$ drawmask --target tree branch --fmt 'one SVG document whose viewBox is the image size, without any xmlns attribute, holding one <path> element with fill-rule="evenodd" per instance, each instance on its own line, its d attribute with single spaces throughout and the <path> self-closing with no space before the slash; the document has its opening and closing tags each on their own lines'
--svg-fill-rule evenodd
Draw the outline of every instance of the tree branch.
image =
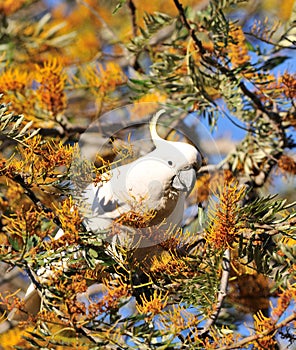
<svg viewBox="0 0 296 350">
<path fill-rule="evenodd" d="M 129 8 L 131 14 L 132 26 L 133 36 L 135 37 L 137 36 L 138 28 L 136 20 L 136 7 L 133 1 L 134 0 L 128 0 L 127 4 Z"/>
<path fill-rule="evenodd" d="M 274 326 L 272 329 L 268 329 L 259 334 L 255 334 L 251 336 L 245 338 L 231 345 L 222 347 L 219 347 L 219 350 L 226 350 L 237 349 L 242 347 L 247 344 L 263 338 L 264 337 L 274 333 L 276 331 L 283 327 L 287 326 L 289 323 L 296 320 L 296 314 L 295 310 L 292 314 L 287 317 L 282 321 Z"/>
<path fill-rule="evenodd" d="M 197 46 L 204 61 L 205 62 L 218 69 L 220 72 L 238 83 L 238 86 L 246 96 L 250 98 L 253 103 L 255 104 L 258 109 L 266 114 L 274 120 L 279 118 L 278 114 L 271 111 L 265 108 L 260 99 L 256 94 L 249 90 L 243 82 L 238 80 L 232 70 L 221 64 L 210 56 L 206 55 L 207 51 L 203 46 L 201 41 L 197 37 L 194 28 L 191 27 L 188 21 L 183 7 L 179 0 L 173 0 L 176 7 L 179 13 L 182 22 L 188 31 L 193 41 Z"/>
<path fill-rule="evenodd" d="M 198 47 L 201 54 L 202 55 L 203 55 L 207 52 L 206 51 L 203 46 L 201 41 L 197 38 L 195 31 L 190 25 L 188 21 L 182 4 L 177 0 L 173 0 L 176 7 L 179 13 L 181 21 L 186 28 L 189 32 L 194 42 L 197 46 Z"/>
<path fill-rule="evenodd" d="M 22 176 L 19 174 L 18 174 L 11 178 L 11 179 L 18 183 L 23 188 L 25 193 L 31 200 L 36 206 L 38 208 L 44 212 L 47 213 L 53 212 L 52 209 L 49 208 L 45 206 L 35 194 L 32 190 L 26 183 Z M 61 226 L 61 224 L 59 219 L 56 215 L 53 219 L 53 222 L 59 226 Z"/>
<path fill-rule="evenodd" d="M 210 317 L 207 321 L 200 334 L 201 335 L 203 335 L 208 332 L 210 328 L 216 321 L 218 317 L 222 307 L 223 302 L 227 294 L 227 290 L 230 271 L 230 248 L 226 249 L 223 255 L 222 266 L 222 273 L 219 290 L 218 293 L 217 302 L 213 311 Z"/>
</svg>

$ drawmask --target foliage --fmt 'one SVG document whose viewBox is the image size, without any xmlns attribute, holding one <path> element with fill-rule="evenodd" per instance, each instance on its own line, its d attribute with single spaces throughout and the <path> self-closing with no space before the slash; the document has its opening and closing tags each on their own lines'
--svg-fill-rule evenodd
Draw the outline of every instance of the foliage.
<svg viewBox="0 0 296 350">
<path fill-rule="evenodd" d="M 295 54 L 295 12 L 290 1 L 281 6 L 279 19 L 263 17 L 267 4 L 264 0 L 255 12 L 249 1 L 148 1 L 62 1 L 52 8 L 37 0 L 3 0 L 0 6 L 0 168 L 1 208 L 0 256 L 3 269 L 24 270 L 43 297 L 40 311 L 27 317 L 19 326 L 5 332 L 7 311 L 24 308 L 23 295 L 5 275 L 0 278 L 2 323 L 1 345 L 7 349 L 69 349 L 74 347 L 78 349 L 235 349 L 239 348 L 274 349 L 282 338 L 288 346 L 295 341 L 296 264 L 294 188 L 291 193 L 272 194 L 283 189 L 288 181 L 295 181 L 296 75 L 293 67 L 285 64 Z M 81 209 L 70 195 L 69 184 L 77 154 L 77 142 L 91 122 L 106 112 L 133 101 L 138 122 L 148 110 L 141 110 L 141 102 L 148 102 L 164 102 L 172 108 L 176 107 L 202 121 L 211 130 L 219 128 L 222 120 L 230 120 L 234 127 L 244 131 L 244 138 L 227 152 L 220 164 L 210 164 L 206 158 L 188 202 L 199 213 L 188 220 L 181 231 L 140 256 L 137 249 L 129 251 L 85 230 Z M 132 152 L 132 147 L 121 145 L 119 136 L 108 150 L 99 154 L 94 164 L 80 164 L 80 171 L 96 182 L 107 181 L 103 174 L 115 162 Z M 150 220 L 149 216 L 140 219 L 133 211 L 116 222 L 129 221 L 132 226 Z M 253 319 L 249 337 L 240 328 L 246 313 L 252 313 Z M 58 228 L 63 228 L 64 235 L 54 240 Z M 93 295 L 85 296 L 90 287 L 98 286 Z M 165 132 L 168 138 L 173 138 L 169 126 Z"/>
</svg>

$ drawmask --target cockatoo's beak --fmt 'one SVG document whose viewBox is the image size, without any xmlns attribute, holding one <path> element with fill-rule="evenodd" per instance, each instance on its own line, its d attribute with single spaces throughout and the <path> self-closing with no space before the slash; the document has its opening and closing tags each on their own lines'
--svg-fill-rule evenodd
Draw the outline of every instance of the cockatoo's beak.
<svg viewBox="0 0 296 350">
<path fill-rule="evenodd" d="M 188 169 L 179 171 L 177 175 L 173 178 L 172 185 L 172 187 L 179 191 L 186 192 L 189 194 L 193 188 L 196 181 L 196 171 L 194 167 Z"/>
</svg>

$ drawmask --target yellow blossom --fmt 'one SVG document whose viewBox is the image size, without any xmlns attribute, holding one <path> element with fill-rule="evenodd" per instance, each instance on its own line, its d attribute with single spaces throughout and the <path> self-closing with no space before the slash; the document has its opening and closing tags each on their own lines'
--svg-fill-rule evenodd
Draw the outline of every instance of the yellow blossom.
<svg viewBox="0 0 296 350">
<path fill-rule="evenodd" d="M 170 329 L 171 334 L 177 335 L 181 333 L 183 331 L 187 329 L 190 329 L 197 326 L 199 322 L 198 318 L 183 307 L 179 305 L 174 305 L 171 309 L 161 314 L 160 319 L 160 326 L 161 328 L 165 327 L 165 330 Z"/>
<path fill-rule="evenodd" d="M 40 83 L 39 87 L 37 91 L 37 97 L 40 101 L 41 105 L 45 110 L 49 111 L 52 116 L 56 117 L 60 113 L 64 111 L 66 107 L 66 96 L 64 90 L 66 78 L 66 75 L 63 71 L 63 67 L 57 58 L 51 60 L 44 63 L 43 67 L 37 66 L 37 76 L 36 80 Z"/>
<path fill-rule="evenodd" d="M 62 237 L 63 240 L 67 240 L 67 243 L 74 243 L 78 236 L 78 232 L 79 224 L 80 226 L 82 220 L 79 213 L 78 209 L 74 204 L 72 197 L 70 197 L 65 200 L 64 200 L 60 206 L 60 207 L 55 206 L 55 208 L 61 224 L 61 227 L 65 233 Z"/>
<path fill-rule="evenodd" d="M 97 303 L 93 303 L 90 307 L 89 312 L 92 314 L 100 313 L 105 312 L 111 309 L 116 309 L 120 304 L 121 299 L 130 296 L 130 292 L 129 287 L 125 282 L 120 279 L 115 279 L 117 280 L 110 281 L 104 280 L 104 286 L 106 287 L 107 291 L 107 292 Z"/>
<path fill-rule="evenodd" d="M 229 35 L 231 39 L 229 43 L 228 44 L 228 49 L 230 60 L 234 67 L 240 67 L 244 65 L 249 62 L 250 58 L 248 54 L 248 50 L 245 41 L 245 36 L 241 27 L 239 26 L 232 25 L 231 28 Z"/>
<path fill-rule="evenodd" d="M 95 68 L 89 66 L 86 70 L 84 74 L 87 81 L 94 94 L 100 95 L 104 95 L 109 92 L 113 91 L 116 87 L 121 84 L 125 81 L 125 77 L 119 65 L 113 62 L 107 62 L 105 68 L 102 64 L 98 64 Z"/>
<path fill-rule="evenodd" d="M 290 304 L 294 299 L 295 302 L 296 298 L 296 284 L 288 286 L 290 288 L 281 292 L 278 298 L 276 307 L 272 307 L 272 311 L 271 314 L 274 320 L 278 320 L 286 310 Z"/>
<path fill-rule="evenodd" d="M 275 323 L 272 319 L 263 315 L 262 311 L 259 311 L 258 313 L 254 315 L 254 326 L 257 334 L 263 334 L 261 335 L 263 336 L 256 340 L 257 349 L 274 349 L 277 344 L 276 340 L 273 337 L 276 331 L 275 330 L 273 331 Z"/>
<path fill-rule="evenodd" d="M 22 7 L 27 0 L 2 0 L 0 4 L 0 14 L 3 13 L 7 16 L 12 14 Z"/>
<path fill-rule="evenodd" d="M 0 83 L 0 93 L 6 92 L 8 90 L 19 91 L 30 85 L 32 81 L 32 74 L 25 70 L 20 71 L 19 69 L 15 68 L 7 68 L 1 73 L 0 78 L 1 76 Z"/>
<path fill-rule="evenodd" d="M 166 294 L 163 296 L 161 291 L 154 290 L 154 292 L 152 296 L 150 296 L 150 300 L 147 299 L 146 295 L 142 295 L 140 296 L 141 302 L 141 304 L 137 304 L 136 307 L 139 313 L 144 314 L 149 314 L 149 317 L 152 317 L 162 312 L 162 310 L 166 307 L 168 300 L 168 295 Z"/>
<path fill-rule="evenodd" d="M 238 203 L 242 198 L 245 193 L 245 187 L 238 188 L 238 183 L 232 179 L 225 179 L 225 182 L 221 192 L 218 197 L 219 201 L 215 208 L 214 212 L 209 215 L 211 220 L 211 222 L 207 230 L 207 241 L 210 246 L 217 249 L 227 248 L 234 242 L 238 234 L 239 230 L 239 224 L 238 211 L 237 209 Z"/>
</svg>

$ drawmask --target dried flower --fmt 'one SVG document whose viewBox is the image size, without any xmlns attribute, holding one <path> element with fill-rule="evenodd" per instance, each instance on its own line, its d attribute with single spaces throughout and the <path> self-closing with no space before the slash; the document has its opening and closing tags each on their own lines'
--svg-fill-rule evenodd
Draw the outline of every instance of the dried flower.
<svg viewBox="0 0 296 350">
<path fill-rule="evenodd" d="M 284 172 L 285 172 L 296 175 L 296 161 L 291 157 L 286 155 L 282 155 L 279 160 L 278 163 L 278 167 Z"/>
<path fill-rule="evenodd" d="M 281 78 L 281 85 L 283 89 L 283 94 L 284 92 L 285 96 L 291 99 L 292 99 L 296 98 L 296 74 L 290 74 L 286 72 L 283 75 Z"/>
<path fill-rule="evenodd" d="M 104 285 L 107 289 L 107 293 L 103 297 L 103 298 L 96 303 L 92 303 L 89 310 L 94 316 L 98 313 L 108 312 L 109 310 L 118 308 L 120 304 L 122 298 L 126 298 L 130 296 L 130 291 L 129 286 L 125 282 L 120 279 L 115 280 L 111 281 L 104 280 Z"/>
<path fill-rule="evenodd" d="M 276 320 L 280 319 L 280 318 L 286 310 L 292 301 L 296 299 L 296 286 L 290 286 L 289 289 L 283 291 L 279 294 L 276 307 L 273 307 L 272 310 L 271 314 L 273 319 Z"/>
</svg>

